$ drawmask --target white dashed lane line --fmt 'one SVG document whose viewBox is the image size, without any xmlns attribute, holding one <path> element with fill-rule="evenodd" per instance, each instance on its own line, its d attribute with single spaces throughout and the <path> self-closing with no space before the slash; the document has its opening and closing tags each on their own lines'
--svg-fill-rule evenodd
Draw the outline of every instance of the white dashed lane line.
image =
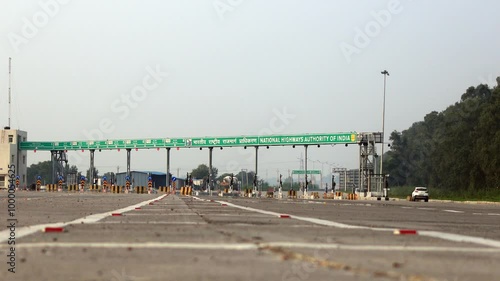
<svg viewBox="0 0 500 281">
<path fill-rule="evenodd" d="M 450 210 L 443 210 L 444 212 L 457 213 L 464 213 L 464 211 Z"/>
<path fill-rule="evenodd" d="M 150 200 L 145 201 L 113 211 L 90 215 L 82 218 L 67 222 L 60 222 L 43 224 L 21 227 L 16 229 L 16 238 L 21 238 L 33 234 L 37 232 L 42 231 L 47 227 L 64 227 L 72 224 L 95 223 L 107 217 L 111 216 L 115 213 L 122 213 L 131 211 L 138 207 L 144 206 L 150 203 L 163 198 L 167 195 L 162 195 L 158 197 Z M 0 243 L 3 243 L 7 241 L 10 233 L 9 229 L 0 231 Z"/>
<path fill-rule="evenodd" d="M 418 235 L 442 239 L 445 240 L 463 243 L 473 243 L 491 247 L 500 248 L 500 241 L 479 237 L 440 232 L 436 231 L 418 231 Z M 290 215 L 290 218 L 315 224 L 343 229 L 351 229 L 393 232 L 394 228 L 371 227 L 365 226 L 351 225 L 343 223 L 315 218 Z M 276 217 L 280 217 L 282 214 L 266 210 L 243 206 L 223 201 L 214 201 L 220 204 L 252 212 L 255 212 Z M 206 201 L 206 200 L 196 197 L 192 197 L 197 200 Z"/>
</svg>

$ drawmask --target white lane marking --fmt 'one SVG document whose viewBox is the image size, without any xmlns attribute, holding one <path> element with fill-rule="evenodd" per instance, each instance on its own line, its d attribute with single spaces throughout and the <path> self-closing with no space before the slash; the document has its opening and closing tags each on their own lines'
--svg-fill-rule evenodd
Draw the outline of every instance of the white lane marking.
<svg viewBox="0 0 500 281">
<path fill-rule="evenodd" d="M 162 225 L 166 224 L 171 225 L 205 225 L 209 223 L 203 222 L 182 222 L 156 221 L 128 221 L 126 224 L 128 226 L 136 224 L 140 224 L 153 225 L 157 224 Z M 101 222 L 96 222 L 96 224 L 124 224 L 122 221 L 103 221 Z"/>
<path fill-rule="evenodd" d="M 435 210 L 435 208 L 418 208 L 416 209 L 423 210 Z"/>
<path fill-rule="evenodd" d="M 16 240 L 23 237 L 43 230 L 47 227 L 64 227 L 71 224 L 77 224 L 94 223 L 107 217 L 112 215 L 114 213 L 122 213 L 130 211 L 135 210 L 136 207 L 141 207 L 162 198 L 167 195 L 163 195 L 157 198 L 145 201 L 123 208 L 108 212 L 97 214 L 92 215 L 74 220 L 69 222 L 60 222 L 44 224 L 28 226 L 19 228 L 16 228 Z M 6 242 L 10 236 L 10 230 L 5 230 L 0 232 L 0 243 Z"/>
<path fill-rule="evenodd" d="M 258 245 L 250 243 L 231 244 L 205 243 L 182 243 L 162 242 L 128 243 L 99 242 L 81 243 L 82 242 L 56 243 L 50 242 L 48 243 L 20 243 L 16 244 L 16 248 L 34 248 L 45 247 L 68 248 L 82 247 L 85 248 L 154 248 L 158 249 L 162 248 L 179 249 L 195 249 L 218 250 L 258 250 Z M 6 247 L 6 245 L 2 245 L 0 248 Z"/>
<path fill-rule="evenodd" d="M 473 215 L 484 215 L 481 213 L 473 213 Z"/>
<path fill-rule="evenodd" d="M 36 248 L 100 248 L 126 248 L 171 249 L 195 249 L 218 250 L 256 250 L 268 247 L 280 247 L 293 248 L 316 249 L 346 250 L 361 251 L 382 251 L 386 250 L 393 251 L 408 251 L 431 252 L 473 252 L 496 253 L 500 253 L 500 249 L 495 248 L 449 247 L 418 246 L 382 245 L 348 245 L 319 243 L 281 242 L 257 243 L 210 243 L 156 242 L 128 243 L 110 242 L 64 242 L 43 242 L 39 243 L 18 243 L 15 248 L 25 249 Z M 9 245 L 1 245 L 0 248 L 7 248 Z"/>
<path fill-rule="evenodd" d="M 450 210 L 443 210 L 444 212 L 457 213 L 464 213 L 464 211 Z"/>
<path fill-rule="evenodd" d="M 418 231 L 418 234 L 426 236 L 431 237 L 439 238 L 451 241 L 468 243 L 472 243 L 485 245 L 500 248 L 500 241 L 497 241 L 479 237 L 466 236 L 464 235 L 446 233 L 434 231 Z"/>
<path fill-rule="evenodd" d="M 494 213 L 488 213 L 488 215 L 493 216 L 500 216 L 500 214 Z"/>
<path fill-rule="evenodd" d="M 426 236 L 446 240 L 458 242 L 474 243 L 488 246 L 493 247 L 500 248 L 500 241 L 493 240 L 484 238 L 476 237 L 432 231 L 418 231 L 419 236 Z M 309 222 L 321 225 L 337 227 L 337 228 L 354 229 L 364 229 L 378 231 L 389 231 L 393 233 L 394 229 L 384 228 L 377 228 L 362 226 L 349 225 L 320 219 L 296 216 L 291 214 L 290 218 Z M 223 203 L 233 207 L 245 210 L 267 214 L 273 216 L 279 217 L 281 214 L 273 212 L 237 205 L 228 202 L 222 201 L 215 201 L 218 203 Z M 196 197 L 192 198 L 200 199 Z"/>
<path fill-rule="evenodd" d="M 193 213 L 168 213 L 163 210 L 163 213 L 160 214 L 163 216 L 198 216 L 197 214 Z M 133 213 L 131 212 L 127 213 L 127 216 L 144 216 L 159 215 L 157 214 L 151 214 L 151 212 L 146 214 L 145 212 L 141 212 L 144 210 L 137 210 L 137 212 Z M 140 212 L 142 213 L 139 213 Z"/>
<path fill-rule="evenodd" d="M 444 252 L 452 251 L 455 252 L 481 252 L 500 253 L 500 249 L 494 248 L 485 248 L 469 247 L 446 247 L 424 246 L 411 246 L 389 245 L 350 245 L 318 243 L 307 243 L 285 242 L 270 242 L 268 243 L 264 243 L 258 244 L 262 247 L 266 246 L 279 247 L 298 248 L 321 249 L 349 250 L 366 251 L 382 251 L 386 250 L 393 251 L 414 251 L 431 252 L 429 251 Z"/>
<path fill-rule="evenodd" d="M 415 207 L 407 207 L 404 206 L 400 208 L 407 209 L 412 209 Z"/>
</svg>

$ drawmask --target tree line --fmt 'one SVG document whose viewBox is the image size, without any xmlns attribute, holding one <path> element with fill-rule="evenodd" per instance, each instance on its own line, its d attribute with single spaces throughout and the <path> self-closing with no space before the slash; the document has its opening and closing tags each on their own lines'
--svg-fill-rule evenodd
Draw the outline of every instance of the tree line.
<svg viewBox="0 0 500 281">
<path fill-rule="evenodd" d="M 35 164 L 31 164 L 27 169 L 27 181 L 29 185 L 34 184 L 39 175 L 42 179 L 42 184 L 47 184 L 52 183 L 52 163 L 49 159 L 49 161 L 43 161 Z M 88 179 L 90 178 L 90 169 L 87 169 L 84 174 L 80 171 L 79 171 L 77 166 L 73 165 L 66 165 L 64 168 L 64 175 L 74 174 L 77 180 L 83 175 Z M 108 179 L 114 179 L 116 175 L 112 172 L 107 172 L 102 176 L 107 176 Z M 95 178 L 101 177 L 98 170 L 94 167 L 93 173 Z"/>
<path fill-rule="evenodd" d="M 395 131 L 391 133 L 390 138 L 392 144 L 389 152 L 384 155 L 384 174 L 390 174 L 389 181 L 391 185 L 402 186 L 409 185 L 414 186 L 423 185 L 448 190 L 487 190 L 500 188 L 500 76 L 496 86 L 492 88 L 483 84 L 468 88 L 459 101 L 440 112 L 433 111 L 425 116 L 423 121 L 416 122 L 409 128 L 401 132 Z"/>
</svg>

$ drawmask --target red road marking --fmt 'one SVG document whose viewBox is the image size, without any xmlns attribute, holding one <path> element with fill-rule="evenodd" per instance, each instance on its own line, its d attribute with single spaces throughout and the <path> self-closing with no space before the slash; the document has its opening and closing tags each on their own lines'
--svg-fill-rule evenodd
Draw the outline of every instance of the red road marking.
<svg viewBox="0 0 500 281">
<path fill-rule="evenodd" d="M 64 230 L 64 228 L 62 227 L 46 227 L 44 230 L 44 232 L 53 232 L 51 233 L 58 232 L 63 232 Z"/>
<path fill-rule="evenodd" d="M 416 230 L 404 229 L 400 230 L 395 230 L 394 233 L 396 235 L 414 235 L 418 234 Z"/>
</svg>

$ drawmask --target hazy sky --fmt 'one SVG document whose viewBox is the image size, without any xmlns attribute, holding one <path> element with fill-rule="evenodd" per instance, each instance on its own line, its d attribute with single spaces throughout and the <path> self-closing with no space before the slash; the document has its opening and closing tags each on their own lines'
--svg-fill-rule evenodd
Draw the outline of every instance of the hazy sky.
<svg viewBox="0 0 500 281">
<path fill-rule="evenodd" d="M 468 86 L 492 82 L 500 73 L 500 30 L 500 1 L 437 1 L 383 0 L 379 1 L 289 0 L 160 0 L 152 1 L 113 0 L 38 0 L 34 1 L 2 0 L 0 8 L 0 125 L 7 125 L 8 57 L 12 57 L 13 127 L 28 131 L 29 140 L 72 140 L 163 137 L 243 135 L 265 133 L 328 133 L 350 131 L 382 131 L 383 77 L 380 71 L 386 69 L 390 72 L 386 98 L 386 140 L 392 130 L 404 130 L 433 110 L 440 111 L 457 101 Z M 288 169 L 297 169 L 303 149 L 278 147 L 259 151 L 259 175 L 275 177 L 277 169 L 285 175 Z M 309 168 L 322 168 L 320 162 L 351 168 L 358 167 L 358 146 L 313 147 L 309 149 Z M 214 165 L 222 172 L 236 172 L 242 168 L 254 169 L 253 149 L 232 148 L 214 151 Z M 166 171 L 166 150 L 132 152 L 132 170 Z M 172 152 L 172 167 L 182 174 L 199 164 L 208 162 L 208 150 L 183 149 Z M 100 172 L 125 170 L 127 154 L 123 151 L 96 152 L 96 165 Z M 71 163 L 85 170 L 89 165 L 89 153 L 71 152 Z M 49 159 L 49 152 L 28 152 L 29 164 Z M 326 173 L 330 164 L 322 164 Z"/>
</svg>

